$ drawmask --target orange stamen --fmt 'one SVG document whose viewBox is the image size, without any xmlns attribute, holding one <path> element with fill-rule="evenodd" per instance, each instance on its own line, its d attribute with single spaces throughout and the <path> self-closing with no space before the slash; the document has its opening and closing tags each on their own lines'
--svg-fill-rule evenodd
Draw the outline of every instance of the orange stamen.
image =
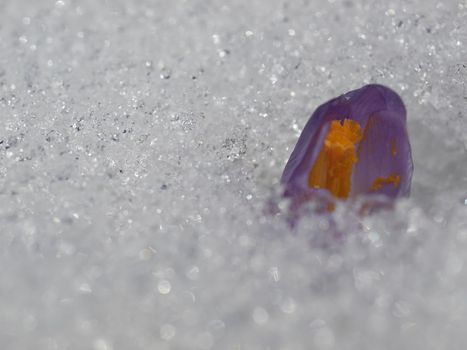
<svg viewBox="0 0 467 350">
<path fill-rule="evenodd" d="M 336 198 L 348 198 L 351 186 L 351 177 L 354 164 L 358 161 L 355 146 L 362 138 L 362 134 L 360 126 L 357 122 L 345 118 L 343 122 L 337 121 L 332 121 L 323 146 L 308 176 L 308 185 L 312 188 L 323 188 L 329 190 Z"/>
</svg>

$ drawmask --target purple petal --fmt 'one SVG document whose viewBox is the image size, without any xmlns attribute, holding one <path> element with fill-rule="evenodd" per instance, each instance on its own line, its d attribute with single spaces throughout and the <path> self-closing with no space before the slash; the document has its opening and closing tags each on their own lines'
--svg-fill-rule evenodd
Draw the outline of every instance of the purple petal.
<svg viewBox="0 0 467 350">
<path fill-rule="evenodd" d="M 409 194 L 412 173 L 413 169 L 410 146 L 405 125 L 398 114 L 392 111 L 382 111 L 374 114 L 370 117 L 367 123 L 362 140 L 359 145 L 357 154 L 359 159 L 354 168 L 352 180 L 351 196 L 358 194 L 384 194 L 392 198 L 400 196 L 405 196 Z M 373 189 L 376 179 L 386 179 L 392 176 L 397 178 L 397 184 L 389 182 L 380 184 L 378 189 Z"/>
<path fill-rule="evenodd" d="M 281 181 L 286 187 L 286 196 L 308 198 L 315 190 L 308 187 L 308 175 L 322 147 L 327 134 L 330 122 L 337 120 L 350 119 L 358 122 L 364 133 L 364 137 L 359 146 L 359 161 L 356 165 L 353 174 L 351 195 L 371 193 L 382 193 L 392 197 L 409 194 L 412 166 L 411 152 L 406 130 L 406 111 L 403 103 L 399 96 L 389 88 L 379 85 L 368 85 L 359 89 L 351 91 L 327 102 L 319 107 L 313 114 L 307 123 L 300 137 L 284 170 Z M 391 175 L 399 176 L 399 182 L 397 188 L 390 183 L 385 183 L 384 179 Z M 375 181 L 378 177 L 384 180 L 374 189 Z M 395 157 L 391 153 L 393 142 L 397 151 Z M 366 128 L 369 119 L 375 127 Z"/>
<path fill-rule="evenodd" d="M 348 98 L 351 106 L 351 110 L 350 115 L 345 117 L 358 122 L 363 129 L 365 126 L 369 117 L 377 112 L 387 110 L 394 111 L 394 116 L 401 119 L 405 122 L 406 111 L 402 101 L 398 95 L 390 89 L 381 85 L 374 84 L 365 86 L 358 90 L 355 90 L 344 95 L 344 97 Z"/>
<path fill-rule="evenodd" d="M 308 174 L 316 159 L 320 151 L 323 144 L 329 128 L 329 124 L 332 120 L 343 119 L 345 115 L 350 115 L 350 105 L 345 98 L 342 96 L 331 100 L 320 106 L 312 115 L 305 126 L 282 174 L 281 182 L 287 185 L 287 193 L 292 195 L 297 192 L 310 190 L 307 183 Z"/>
</svg>

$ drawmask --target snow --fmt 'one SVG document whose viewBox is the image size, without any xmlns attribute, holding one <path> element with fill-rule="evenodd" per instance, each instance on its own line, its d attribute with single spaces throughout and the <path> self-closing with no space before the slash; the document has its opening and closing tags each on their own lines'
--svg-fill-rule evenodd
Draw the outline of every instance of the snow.
<svg viewBox="0 0 467 350">
<path fill-rule="evenodd" d="M 467 253 L 467 1 L 416 0 L 383 2 L 338 0 L 239 0 L 235 1 L 181 0 L 168 1 L 4 0 L 0 2 L 0 273 L 0 344 L 2 349 L 91 349 L 95 350 L 156 349 L 306 350 L 313 349 L 463 349 L 467 340 L 466 259 Z M 385 84 L 398 92 L 406 102 L 415 168 L 411 198 L 398 202 L 394 209 L 361 218 L 351 204 L 340 204 L 329 217 L 310 211 L 293 232 L 285 220 L 287 203 L 280 200 L 280 175 L 303 126 L 314 108 L 328 99 L 369 83 Z M 269 201 L 276 200 L 282 210 L 277 216 L 266 213 Z M 346 235 L 336 240 L 335 229 Z"/>
</svg>

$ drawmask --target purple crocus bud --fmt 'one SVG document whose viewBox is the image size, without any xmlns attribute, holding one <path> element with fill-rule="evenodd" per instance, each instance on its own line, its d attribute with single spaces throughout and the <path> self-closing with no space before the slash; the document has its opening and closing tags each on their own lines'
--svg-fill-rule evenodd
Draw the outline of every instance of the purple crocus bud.
<svg viewBox="0 0 467 350">
<path fill-rule="evenodd" d="M 406 110 L 400 97 L 389 88 L 379 85 L 368 85 L 333 99 L 318 107 L 305 126 L 284 170 L 281 181 L 285 187 L 285 197 L 292 197 L 293 205 L 296 206 L 312 198 L 335 198 L 342 199 L 353 198 L 359 195 L 382 195 L 390 199 L 409 195 L 413 166 L 411 152 L 406 126 Z"/>
</svg>

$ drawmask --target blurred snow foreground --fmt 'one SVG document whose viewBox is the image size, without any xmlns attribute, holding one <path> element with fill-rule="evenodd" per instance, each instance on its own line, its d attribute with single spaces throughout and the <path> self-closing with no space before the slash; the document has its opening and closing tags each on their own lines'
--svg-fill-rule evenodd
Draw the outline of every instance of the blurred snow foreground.
<svg viewBox="0 0 467 350">
<path fill-rule="evenodd" d="M 95 350 L 182 349 L 282 350 L 333 349 L 463 349 L 467 341 L 467 121 L 467 2 L 418 0 L 382 2 L 342 0 L 140 1 L 0 0 L 0 349 L 90 349 Z M 350 204 L 339 205 L 330 217 L 309 213 L 292 233 L 285 220 L 287 203 L 281 201 L 282 212 L 272 217 L 263 213 L 269 200 L 280 197 L 279 178 L 300 132 L 314 108 L 330 98 L 368 83 L 383 83 L 398 92 L 406 102 L 415 169 L 411 198 L 397 203 L 395 209 L 361 219 Z M 342 240 L 332 238 L 335 227 L 346 234 Z"/>
</svg>

